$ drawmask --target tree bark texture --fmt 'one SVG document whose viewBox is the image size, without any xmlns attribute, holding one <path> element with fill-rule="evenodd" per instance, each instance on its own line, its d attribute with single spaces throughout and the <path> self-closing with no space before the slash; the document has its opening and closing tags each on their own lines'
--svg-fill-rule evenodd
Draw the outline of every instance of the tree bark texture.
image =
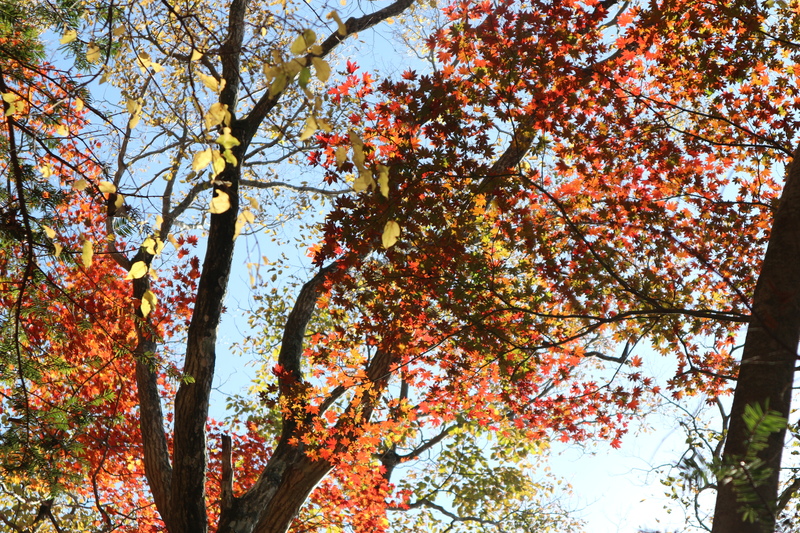
<svg viewBox="0 0 800 533">
<path fill-rule="evenodd" d="M 745 407 L 756 405 L 779 412 L 783 417 L 789 417 L 792 388 L 800 330 L 800 161 L 800 148 L 798 148 L 788 169 L 786 183 L 778 205 L 767 250 L 753 297 L 752 318 L 748 328 L 731 412 L 730 423 L 723 455 L 724 464 L 739 465 L 746 452 L 750 435 L 743 419 Z M 743 507 L 731 483 L 719 482 L 712 533 L 765 533 L 774 531 L 780 469 L 786 430 L 770 435 L 767 448 L 758 455 L 772 473 L 767 481 L 755 489 L 759 497 L 763 520 L 756 522 L 743 521 L 742 514 Z"/>
</svg>

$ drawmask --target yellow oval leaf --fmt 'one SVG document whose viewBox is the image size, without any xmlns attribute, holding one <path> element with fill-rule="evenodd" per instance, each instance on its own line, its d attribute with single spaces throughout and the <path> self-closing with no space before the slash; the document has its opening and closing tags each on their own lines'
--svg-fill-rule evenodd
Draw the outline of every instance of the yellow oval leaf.
<svg viewBox="0 0 800 533">
<path fill-rule="evenodd" d="M 147 274 L 148 268 L 147 264 L 143 261 L 136 261 L 132 266 L 125 279 L 128 280 L 134 279 L 138 279 L 143 277 Z"/>
<path fill-rule="evenodd" d="M 72 188 L 77 191 L 81 191 L 85 190 L 88 186 L 88 182 L 84 179 L 78 179 L 73 183 Z"/>
<path fill-rule="evenodd" d="M 318 127 L 317 123 L 313 115 L 309 115 L 306 121 L 305 126 L 299 137 L 300 142 L 308 139 L 317 131 Z"/>
<path fill-rule="evenodd" d="M 85 240 L 83 244 L 82 251 L 82 262 L 85 268 L 89 268 L 92 264 L 93 260 L 93 246 L 90 240 Z"/>
<path fill-rule="evenodd" d="M 299 55 L 303 53 L 307 48 L 306 41 L 303 35 L 299 35 L 293 42 L 290 48 L 290 52 L 295 55 Z"/>
<path fill-rule="evenodd" d="M 86 58 L 90 63 L 94 63 L 99 61 L 101 54 L 101 50 L 99 46 L 94 43 L 90 43 L 88 47 L 87 46 Z"/>
<path fill-rule="evenodd" d="M 56 235 L 56 232 L 51 228 L 45 225 L 42 226 L 46 234 L 49 239 L 53 239 Z"/>
<path fill-rule="evenodd" d="M 108 193 L 108 194 L 116 192 L 116 186 L 112 183 L 108 181 L 100 181 L 98 184 L 98 188 L 101 193 Z"/>
<path fill-rule="evenodd" d="M 60 40 L 60 44 L 64 45 L 69 43 L 73 41 L 77 38 L 77 31 L 73 29 L 72 30 L 68 30 L 61 38 Z"/>
<path fill-rule="evenodd" d="M 60 255 L 63 249 L 62 245 L 56 242 L 53 243 L 55 254 L 55 256 L 57 259 Z"/>
<path fill-rule="evenodd" d="M 142 298 L 142 302 L 140 307 L 143 317 L 146 318 L 150 313 L 157 305 L 157 299 L 155 295 L 151 290 L 147 290 Z"/>
<path fill-rule="evenodd" d="M 389 169 L 384 165 L 378 165 L 378 184 L 381 194 L 388 199 L 389 195 L 389 188 L 388 184 L 389 180 Z"/>
<path fill-rule="evenodd" d="M 225 212 L 230 209 L 230 200 L 229 195 L 225 192 L 221 190 L 217 189 L 214 196 L 211 201 L 209 211 L 213 214 L 220 214 Z"/>
<path fill-rule="evenodd" d="M 197 153 L 193 158 L 192 167 L 193 171 L 199 171 L 207 167 L 211 163 L 212 157 L 212 148 L 207 148 L 207 149 Z"/>
<path fill-rule="evenodd" d="M 382 236 L 382 243 L 384 248 L 387 249 L 395 244 L 401 232 L 401 229 L 398 223 L 394 221 L 388 221 L 385 226 Z"/>
<path fill-rule="evenodd" d="M 323 83 L 327 82 L 329 78 L 331 73 L 331 69 L 328 63 L 323 59 L 315 56 L 312 60 L 312 64 L 314 65 L 316 74 L 318 79 Z"/>
</svg>

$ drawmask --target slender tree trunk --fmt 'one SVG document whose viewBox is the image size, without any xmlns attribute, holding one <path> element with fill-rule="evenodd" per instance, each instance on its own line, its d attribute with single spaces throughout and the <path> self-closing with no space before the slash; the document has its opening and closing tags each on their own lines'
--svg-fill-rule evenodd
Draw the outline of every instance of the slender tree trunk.
<svg viewBox="0 0 800 533">
<path fill-rule="evenodd" d="M 730 425 L 726 440 L 723 458 L 726 464 L 738 465 L 745 453 L 750 435 L 743 419 L 745 406 L 757 404 L 778 412 L 785 417 L 789 416 L 794 371 L 800 334 L 800 161 L 799 147 L 788 170 L 786 184 L 778 205 L 767 250 L 754 294 L 752 318 L 748 328 L 731 414 Z M 758 455 L 772 472 L 766 483 L 754 488 L 759 497 L 763 520 L 754 523 L 744 521 L 742 515 L 743 506 L 730 483 L 721 483 L 718 491 L 712 533 L 765 533 L 774 531 L 780 468 L 786 430 L 770 435 L 767 448 Z"/>
</svg>

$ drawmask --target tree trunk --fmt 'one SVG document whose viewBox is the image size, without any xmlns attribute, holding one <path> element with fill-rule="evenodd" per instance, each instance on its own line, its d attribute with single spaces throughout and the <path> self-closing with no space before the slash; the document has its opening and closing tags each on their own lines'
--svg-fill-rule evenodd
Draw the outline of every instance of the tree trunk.
<svg viewBox="0 0 800 533">
<path fill-rule="evenodd" d="M 754 294 L 752 316 L 747 332 L 723 456 L 724 464 L 738 466 L 746 452 L 750 435 L 743 419 L 745 407 L 756 404 L 778 412 L 784 417 L 789 416 L 794 371 L 800 334 L 800 162 L 799 147 L 788 170 L 785 187 L 778 205 L 767 250 Z M 759 513 L 764 518 L 757 522 L 743 521 L 743 506 L 730 482 L 720 484 L 717 496 L 712 533 L 764 533 L 774 531 L 777 506 L 778 486 L 785 430 L 770 435 L 767 447 L 758 456 L 771 471 L 766 483 L 754 488 L 760 501 Z"/>
</svg>

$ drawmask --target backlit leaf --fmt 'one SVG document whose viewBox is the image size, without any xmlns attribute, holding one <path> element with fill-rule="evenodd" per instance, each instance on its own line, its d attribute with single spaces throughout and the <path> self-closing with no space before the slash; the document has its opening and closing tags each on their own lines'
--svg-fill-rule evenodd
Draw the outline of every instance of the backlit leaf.
<svg viewBox="0 0 800 533">
<path fill-rule="evenodd" d="M 100 181 L 98 184 L 98 188 L 101 193 L 105 193 L 110 194 L 116 192 L 116 186 L 112 183 L 108 181 Z"/>
<path fill-rule="evenodd" d="M 192 169 L 195 171 L 199 171 L 207 167 L 211 163 L 212 159 L 212 148 L 208 148 L 204 150 L 195 154 L 192 164 Z"/>
<path fill-rule="evenodd" d="M 398 223 L 394 221 L 388 221 L 385 225 L 382 236 L 382 244 L 385 249 L 389 248 L 395 244 L 401 232 L 401 229 Z"/>
<path fill-rule="evenodd" d="M 127 280 L 138 279 L 143 277 L 147 274 L 148 268 L 147 264 L 143 261 L 136 261 L 131 267 L 125 279 Z"/>
<path fill-rule="evenodd" d="M 210 205 L 209 212 L 213 214 L 220 214 L 226 212 L 231 208 L 229 195 L 224 191 L 215 188 L 214 195 L 211 201 Z"/>
<path fill-rule="evenodd" d="M 73 29 L 70 29 L 62 36 L 59 42 L 63 45 L 67 44 L 74 41 L 77 37 L 77 30 Z"/>
<path fill-rule="evenodd" d="M 153 292 L 148 289 L 144 294 L 142 298 L 142 302 L 140 307 L 143 317 L 147 317 L 157 305 L 157 298 Z"/>
<path fill-rule="evenodd" d="M 101 49 L 98 45 L 94 43 L 90 43 L 87 48 L 86 56 L 87 62 L 94 63 L 100 60 L 101 53 Z"/>
<path fill-rule="evenodd" d="M 81 255 L 82 262 L 85 268 L 89 268 L 92 264 L 94 255 L 92 242 L 87 239 L 83 241 L 82 252 L 82 257 Z"/>
</svg>

